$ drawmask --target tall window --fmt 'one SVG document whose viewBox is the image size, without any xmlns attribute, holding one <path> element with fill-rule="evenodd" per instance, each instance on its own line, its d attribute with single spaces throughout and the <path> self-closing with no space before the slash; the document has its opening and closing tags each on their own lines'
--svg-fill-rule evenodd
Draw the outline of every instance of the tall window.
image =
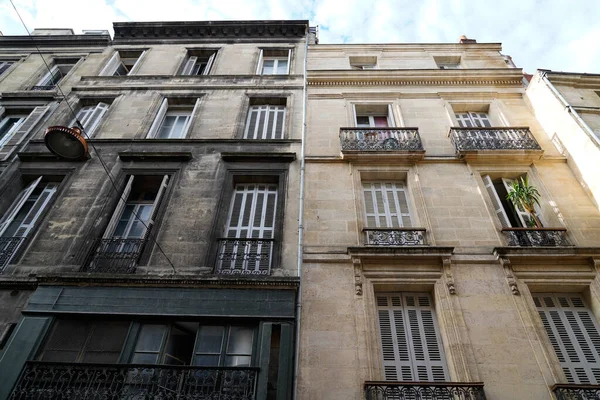
<svg viewBox="0 0 600 400">
<path fill-rule="evenodd" d="M 0 61 L 0 76 L 2 76 L 14 63 L 14 61 Z"/>
<path fill-rule="evenodd" d="M 367 227 L 372 228 L 382 228 L 411 227 L 412 225 L 406 189 L 404 182 L 363 182 L 363 190 Z"/>
<path fill-rule="evenodd" d="M 407 293 L 376 294 L 378 317 L 384 372 L 385 381 L 448 381 L 449 379 L 443 348 L 431 296 L 426 293 Z"/>
<path fill-rule="evenodd" d="M 26 238 L 30 235 L 39 222 L 45 210 L 49 207 L 58 187 L 59 183 L 55 181 L 46 179 L 42 175 L 29 183 L 19 194 L 13 202 L 0 221 L 0 272 L 18 255 Z"/>
<path fill-rule="evenodd" d="M 103 76 L 125 76 L 134 73 L 139 67 L 139 62 L 146 51 L 140 50 L 119 50 L 114 53 L 100 73 Z"/>
<path fill-rule="evenodd" d="M 49 113 L 51 106 L 38 106 L 31 110 L 24 111 L 22 110 L 8 110 L 0 106 L 0 160 L 6 159 L 11 153 L 32 131 L 45 116 Z"/>
<path fill-rule="evenodd" d="M 272 99 L 274 100 L 256 101 L 249 108 L 244 135 L 244 139 L 282 139 L 284 136 L 284 132 L 286 112 L 285 99 Z"/>
<path fill-rule="evenodd" d="M 386 127 L 393 127 L 394 125 L 393 115 L 391 105 L 387 104 L 357 104 L 354 106 L 355 116 L 355 126 L 360 128 L 379 127 L 385 128 Z"/>
<path fill-rule="evenodd" d="M 32 90 L 51 90 L 63 79 L 79 60 L 79 58 L 55 58 L 51 68 L 38 82 L 35 86 L 32 87 Z"/>
<path fill-rule="evenodd" d="M 151 127 L 147 138 L 172 139 L 185 138 L 188 132 L 192 118 L 196 113 L 199 107 L 200 99 L 196 99 L 195 103 L 190 104 L 188 99 L 185 104 L 171 100 L 171 102 L 165 98 L 162 102 L 156 117 Z"/>
<path fill-rule="evenodd" d="M 262 49 L 259 58 L 258 74 L 263 75 L 285 75 L 289 74 L 291 50 Z"/>
<path fill-rule="evenodd" d="M 459 124 L 459 127 L 472 127 L 477 128 L 490 127 L 492 126 L 489 117 L 487 113 L 481 112 L 466 112 L 462 113 L 455 113 L 455 116 Z"/>
<path fill-rule="evenodd" d="M 559 293 L 551 294 L 533 294 L 534 301 L 545 329 L 565 375 L 569 383 L 580 384 L 600 384 L 600 328 L 593 314 L 579 294 Z"/>
<path fill-rule="evenodd" d="M 99 102 L 93 105 L 87 105 L 80 108 L 76 115 L 77 119 L 82 125 L 84 129 L 85 133 L 87 137 L 92 137 L 96 129 L 99 125 L 103 117 L 108 110 L 109 106 L 107 103 Z M 70 124 L 70 126 L 78 126 L 75 119 L 73 119 Z"/>
<path fill-rule="evenodd" d="M 210 73 L 213 62 L 216 55 L 216 51 L 212 50 L 189 50 L 188 55 L 182 69 L 181 75 L 207 75 Z"/>
</svg>

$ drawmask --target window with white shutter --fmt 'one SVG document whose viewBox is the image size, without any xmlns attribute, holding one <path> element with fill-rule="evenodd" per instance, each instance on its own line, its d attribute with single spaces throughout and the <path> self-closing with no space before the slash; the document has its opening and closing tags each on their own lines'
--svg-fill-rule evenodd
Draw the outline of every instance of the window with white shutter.
<svg viewBox="0 0 600 400">
<path fill-rule="evenodd" d="M 375 128 L 379 127 L 381 128 L 394 127 L 395 125 L 392 108 L 392 104 L 354 104 L 354 110 L 355 126 L 361 128 Z"/>
<path fill-rule="evenodd" d="M 99 74 L 101 76 L 124 76 L 134 74 L 138 68 L 145 52 L 144 50 L 119 50 L 114 53 Z"/>
<path fill-rule="evenodd" d="M 600 384 L 600 328 L 592 312 L 586 305 L 584 300 L 580 294 L 559 293 L 541 294 L 535 293 L 533 298 L 543 324 L 552 345 L 568 382 L 576 384 Z"/>
<path fill-rule="evenodd" d="M 7 114 L 2 119 L 0 123 L 0 132 L 5 132 L 0 139 L 0 161 L 6 160 L 25 138 L 35 129 L 39 122 L 43 120 L 55 107 L 57 103 L 51 103 L 50 105 L 35 107 L 29 115 L 25 116 L 21 114 L 14 114 L 18 120 L 12 119 L 13 114 Z M 2 110 L 0 106 L 0 115 Z"/>
<path fill-rule="evenodd" d="M 185 138 L 191 125 L 192 119 L 197 113 L 200 105 L 200 99 L 195 99 L 194 105 L 186 104 L 171 104 L 166 97 L 162 102 L 148 134 L 147 138 L 164 139 L 178 139 Z"/>
<path fill-rule="evenodd" d="M 421 293 L 403 292 L 405 293 L 376 294 L 379 327 L 385 380 L 390 381 L 444 382 L 449 380 L 445 357 L 431 297 L 428 293 Z"/>
<path fill-rule="evenodd" d="M 184 63 L 181 71 L 181 75 L 189 75 L 193 76 L 202 75 L 206 75 L 210 74 L 213 63 L 217 52 L 214 50 L 189 50 L 187 57 Z"/>
<path fill-rule="evenodd" d="M 82 125 L 84 129 L 84 136 L 88 138 L 92 138 L 96 129 L 99 125 L 109 108 L 108 104 L 100 102 L 98 104 L 81 107 L 77 113 L 76 118 Z M 73 119 L 70 124 L 70 126 L 78 126 L 75 119 Z"/>
<path fill-rule="evenodd" d="M 285 75 L 289 74 L 290 61 L 291 55 L 291 50 L 286 49 L 282 50 L 276 49 L 264 49 L 260 51 L 258 68 L 257 70 L 257 74 L 264 75 Z"/>
<path fill-rule="evenodd" d="M 368 228 L 384 228 L 411 227 L 412 223 L 409 209 L 408 198 L 405 184 L 402 182 L 363 182 L 363 190 L 366 220 Z"/>
<path fill-rule="evenodd" d="M 489 117 L 487 113 L 481 112 L 465 112 L 463 113 L 454 113 L 460 128 L 461 127 L 470 128 L 477 128 L 490 127 L 492 126 Z"/>
<path fill-rule="evenodd" d="M 286 107 L 283 105 L 252 105 L 249 109 L 244 135 L 244 139 L 261 139 L 265 140 L 274 139 L 283 139 L 284 134 Z"/>
</svg>

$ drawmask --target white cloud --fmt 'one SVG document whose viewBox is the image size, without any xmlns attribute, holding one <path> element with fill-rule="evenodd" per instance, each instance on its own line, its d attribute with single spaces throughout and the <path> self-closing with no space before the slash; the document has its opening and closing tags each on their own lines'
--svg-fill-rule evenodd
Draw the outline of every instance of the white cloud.
<svg viewBox="0 0 600 400">
<path fill-rule="evenodd" d="M 114 21 L 152 21 L 238 19 L 310 19 L 312 24 L 321 26 L 321 43 L 372 43 L 457 42 L 459 36 L 465 34 L 482 42 L 502 42 L 505 54 L 510 54 L 518 65 L 531 72 L 538 68 L 579 72 L 600 73 L 600 9 L 596 0 L 579 0 L 575 2 L 560 0 L 507 0 L 497 1 L 447 0 L 423 0 L 419 2 L 404 0 L 298 0 L 168 0 L 164 2 L 147 0 L 13 0 L 28 27 L 72 27 L 77 33 L 84 29 L 110 29 Z M 25 33 L 9 1 L 0 4 L 0 23 L 5 35 Z"/>
</svg>

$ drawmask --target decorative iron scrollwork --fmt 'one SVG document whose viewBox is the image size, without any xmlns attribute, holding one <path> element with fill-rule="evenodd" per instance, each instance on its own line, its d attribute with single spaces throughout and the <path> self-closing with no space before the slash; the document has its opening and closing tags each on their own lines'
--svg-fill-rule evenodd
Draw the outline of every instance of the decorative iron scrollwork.
<svg viewBox="0 0 600 400">
<path fill-rule="evenodd" d="M 581 384 L 583 385 L 573 384 L 555 384 L 552 388 L 557 400 L 596 400 L 600 399 L 600 385 L 589 385 Z"/>
<path fill-rule="evenodd" d="M 400 228 L 396 229 L 365 229 L 364 231 L 366 235 L 366 244 L 376 246 L 412 246 L 425 245 L 425 229 L 405 229 Z"/>
<path fill-rule="evenodd" d="M 0 273 L 4 270 L 7 265 L 16 257 L 23 248 L 27 237 L 0 237 Z"/>
<path fill-rule="evenodd" d="M 528 128 L 451 128 L 450 135 L 451 140 L 457 151 L 498 150 L 541 150 L 540 146 Z"/>
<path fill-rule="evenodd" d="M 450 399 L 463 400 L 486 400 L 483 388 L 483 383 L 465 383 L 443 382 L 367 382 L 364 387 L 365 395 L 365 400 L 412 400 L 416 399 L 423 400 L 446 400 Z"/>
<path fill-rule="evenodd" d="M 134 273 L 140 256 L 142 252 L 147 239 L 97 239 L 92 246 L 92 250 L 85 259 L 81 271 L 84 272 L 112 273 L 129 274 Z"/>
<path fill-rule="evenodd" d="M 231 275 L 268 275 L 270 272 L 274 241 L 273 239 L 226 238 L 218 240 L 217 270 L 219 274 Z"/>
<path fill-rule="evenodd" d="M 342 151 L 423 151 L 423 146 L 417 129 L 375 128 L 340 128 L 340 138 Z"/>
<path fill-rule="evenodd" d="M 501 231 L 507 236 L 509 246 L 536 247 L 546 247 L 569 246 L 570 244 L 567 238 L 565 229 L 556 229 L 556 230 L 545 228 L 541 229 L 531 228 L 506 228 Z"/>
</svg>

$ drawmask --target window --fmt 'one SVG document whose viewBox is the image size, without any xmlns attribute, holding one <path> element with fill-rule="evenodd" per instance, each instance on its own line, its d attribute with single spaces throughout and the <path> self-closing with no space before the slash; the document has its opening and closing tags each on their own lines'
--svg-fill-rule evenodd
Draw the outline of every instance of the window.
<svg viewBox="0 0 600 400">
<path fill-rule="evenodd" d="M 377 56 L 349 56 L 349 62 L 352 69 L 360 70 L 377 69 Z"/>
<path fill-rule="evenodd" d="M 134 73 L 139 67 L 139 62 L 146 51 L 140 50 L 134 50 L 130 51 L 120 50 L 115 52 L 106 65 L 100 73 L 101 76 L 125 76 Z"/>
<path fill-rule="evenodd" d="M 216 55 L 216 51 L 202 50 L 189 50 L 188 55 L 182 69 L 181 75 L 207 75 L 209 74 Z"/>
<path fill-rule="evenodd" d="M 448 381 L 449 379 L 443 348 L 431 296 L 426 293 L 408 293 L 376 294 L 378 317 L 384 372 L 385 381 Z"/>
<path fill-rule="evenodd" d="M 406 188 L 403 182 L 363 182 L 363 190 L 367 227 L 372 228 L 385 228 L 408 227 L 412 226 L 411 218 L 409 210 Z"/>
<path fill-rule="evenodd" d="M 0 76 L 2 76 L 14 63 L 14 61 L 0 61 Z"/>
<path fill-rule="evenodd" d="M 41 176 L 29 182 L 26 186 L 19 194 L 5 213 L 0 221 L 0 272 L 17 256 L 18 256 L 26 238 L 30 236 L 45 210 L 49 208 L 51 202 L 56 193 L 59 183 L 58 181 Z"/>
<path fill-rule="evenodd" d="M 79 60 L 79 58 L 67 58 L 61 59 L 55 58 L 50 71 L 48 71 L 36 85 L 32 87 L 32 90 L 50 90 L 54 89 L 57 84 L 63 79 Z"/>
<path fill-rule="evenodd" d="M 251 99 L 251 105 L 249 109 L 244 134 L 244 139 L 283 139 L 286 113 L 285 99 Z"/>
<path fill-rule="evenodd" d="M 86 105 L 80 108 L 77 113 L 76 118 L 82 125 L 84 129 L 85 136 L 89 138 L 93 136 L 94 132 L 99 125 L 103 117 L 108 110 L 109 106 L 107 103 L 99 102 L 93 105 Z M 73 119 L 70 124 L 70 126 L 78 126 L 75 119 Z"/>
<path fill-rule="evenodd" d="M 534 301 L 547 334 L 559 361 L 568 383 L 581 384 L 600 384 L 600 329 L 594 316 L 579 294 L 555 293 L 553 294 L 533 294 Z"/>
<path fill-rule="evenodd" d="M 0 148 L 4 146 L 12 137 L 25 120 L 26 116 L 27 115 L 19 113 L 20 114 L 16 114 L 8 115 L 0 120 Z"/>
<path fill-rule="evenodd" d="M 356 127 L 368 128 L 369 127 L 394 127 L 393 115 L 391 105 L 387 104 L 370 104 L 366 105 L 357 104 L 354 106 L 355 116 L 355 123 Z"/>
<path fill-rule="evenodd" d="M 7 109 L 0 106 L 0 160 L 5 160 L 11 153 L 31 132 L 38 124 L 49 112 L 53 107 L 49 105 L 36 107 L 32 110 L 12 109 Z"/>
<path fill-rule="evenodd" d="M 288 49 L 284 50 L 266 49 L 262 49 L 260 54 L 257 74 L 264 75 L 285 75 L 289 74 L 290 61 L 291 55 L 291 50 Z"/>
<path fill-rule="evenodd" d="M 484 112 L 463 112 L 461 113 L 454 113 L 460 127 L 482 127 L 492 127 L 488 114 Z"/>
<path fill-rule="evenodd" d="M 193 115 L 195 115 L 199 107 L 200 99 L 196 99 L 194 105 L 190 104 L 189 99 L 180 100 L 178 101 L 174 99 L 170 100 L 165 98 L 162 102 L 156 117 L 151 127 L 147 138 L 168 139 L 172 139 L 185 138 L 189 129 Z"/>
<path fill-rule="evenodd" d="M 515 179 L 503 178 L 492 179 L 489 175 L 484 175 L 482 178 L 486 189 L 491 200 L 496 213 L 503 227 L 535 227 L 535 221 L 533 221 L 528 212 L 506 199 L 507 195 L 512 189 L 512 185 Z M 539 207 L 536 203 L 536 215 L 543 225 L 543 221 Z"/>
</svg>

